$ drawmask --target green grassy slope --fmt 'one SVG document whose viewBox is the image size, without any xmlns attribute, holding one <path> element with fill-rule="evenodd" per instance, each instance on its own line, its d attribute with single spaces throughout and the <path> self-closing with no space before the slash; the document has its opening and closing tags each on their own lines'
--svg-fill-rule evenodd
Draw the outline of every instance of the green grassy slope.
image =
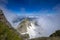
<svg viewBox="0 0 60 40">
<path fill-rule="evenodd" d="M 8 29 L 10 28 L 4 23 L 0 21 L 0 40 L 22 40 L 16 33 L 16 31 L 15 33 L 12 29 Z"/>
</svg>

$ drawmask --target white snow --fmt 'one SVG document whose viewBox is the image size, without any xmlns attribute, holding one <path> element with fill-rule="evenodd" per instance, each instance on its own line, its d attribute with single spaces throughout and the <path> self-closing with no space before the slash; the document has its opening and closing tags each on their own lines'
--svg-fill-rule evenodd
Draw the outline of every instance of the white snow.
<svg viewBox="0 0 60 40">
<path fill-rule="evenodd" d="M 34 33 L 37 33 L 33 30 L 36 29 L 34 24 L 31 23 L 31 26 L 27 27 L 27 31 L 30 37 L 31 38 L 35 38 L 36 34 Z"/>
<path fill-rule="evenodd" d="M 46 34 L 42 32 L 44 32 L 40 26 L 38 27 L 33 23 L 31 21 L 31 26 L 27 27 L 27 33 L 28 33 L 30 38 L 29 39 L 35 38 L 43 36 L 47 36 L 43 34 Z M 42 31 L 41 32 L 41 30 L 42 30 Z"/>
</svg>

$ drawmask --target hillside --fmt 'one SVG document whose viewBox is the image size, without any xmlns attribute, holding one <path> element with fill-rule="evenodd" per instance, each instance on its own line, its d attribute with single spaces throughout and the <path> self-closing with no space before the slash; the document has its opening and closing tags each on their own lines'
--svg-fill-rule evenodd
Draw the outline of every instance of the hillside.
<svg viewBox="0 0 60 40">
<path fill-rule="evenodd" d="M 11 29 L 9 29 L 8 25 L 4 24 L 6 23 L 0 22 L 0 40 L 23 40 L 16 34 L 18 33 L 16 33 Z"/>
<path fill-rule="evenodd" d="M 22 40 L 20 36 L 19 38 L 19 36 L 15 30 L 14 30 L 10 24 L 6 19 L 4 15 L 2 10 L 0 10 L 0 40 Z"/>
<path fill-rule="evenodd" d="M 50 35 L 50 37 L 58 37 L 56 36 L 60 37 L 60 30 L 57 30 L 56 32 Z"/>
</svg>

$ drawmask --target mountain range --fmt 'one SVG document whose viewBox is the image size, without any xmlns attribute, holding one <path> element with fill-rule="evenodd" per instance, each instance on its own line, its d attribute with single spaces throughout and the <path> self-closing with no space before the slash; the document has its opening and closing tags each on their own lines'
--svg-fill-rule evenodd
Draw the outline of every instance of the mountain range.
<svg viewBox="0 0 60 40">
<path fill-rule="evenodd" d="M 22 37 L 20 36 L 21 37 L 17 36 L 21 34 L 18 34 L 18 33 L 11 25 L 6 19 L 2 10 L 0 10 L 0 40 L 23 40 L 20 38 L 24 37 L 22 34 Z M 50 35 L 50 37 L 45 37 L 30 39 L 33 40 L 60 40 L 60 30 L 58 30 L 58 31 Z M 15 23 L 17 21 L 21 20 L 20 24 L 18 24 L 23 26 L 24 25 L 25 27 L 24 22 L 25 21 L 29 21 L 27 20 L 31 21 L 37 19 L 35 18 L 31 18 L 27 17 L 29 18 L 25 17 L 20 18 L 22 19 L 18 18 L 16 19 L 20 19 L 12 22 Z M 29 25 L 31 26 L 30 23 Z M 36 25 L 37 25 L 37 24 L 36 23 Z M 24 30 L 24 29 L 23 28 L 23 30 Z M 28 38 L 28 40 L 29 40 L 29 39 Z"/>
</svg>

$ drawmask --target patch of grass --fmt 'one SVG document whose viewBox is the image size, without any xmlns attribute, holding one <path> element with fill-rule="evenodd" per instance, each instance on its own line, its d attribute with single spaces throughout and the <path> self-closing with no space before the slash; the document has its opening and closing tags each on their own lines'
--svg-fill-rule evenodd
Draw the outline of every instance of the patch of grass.
<svg viewBox="0 0 60 40">
<path fill-rule="evenodd" d="M 0 40 L 23 40 L 15 33 L 17 32 L 15 32 L 11 29 L 9 29 L 8 25 L 4 24 L 6 23 L 0 22 Z"/>
</svg>

